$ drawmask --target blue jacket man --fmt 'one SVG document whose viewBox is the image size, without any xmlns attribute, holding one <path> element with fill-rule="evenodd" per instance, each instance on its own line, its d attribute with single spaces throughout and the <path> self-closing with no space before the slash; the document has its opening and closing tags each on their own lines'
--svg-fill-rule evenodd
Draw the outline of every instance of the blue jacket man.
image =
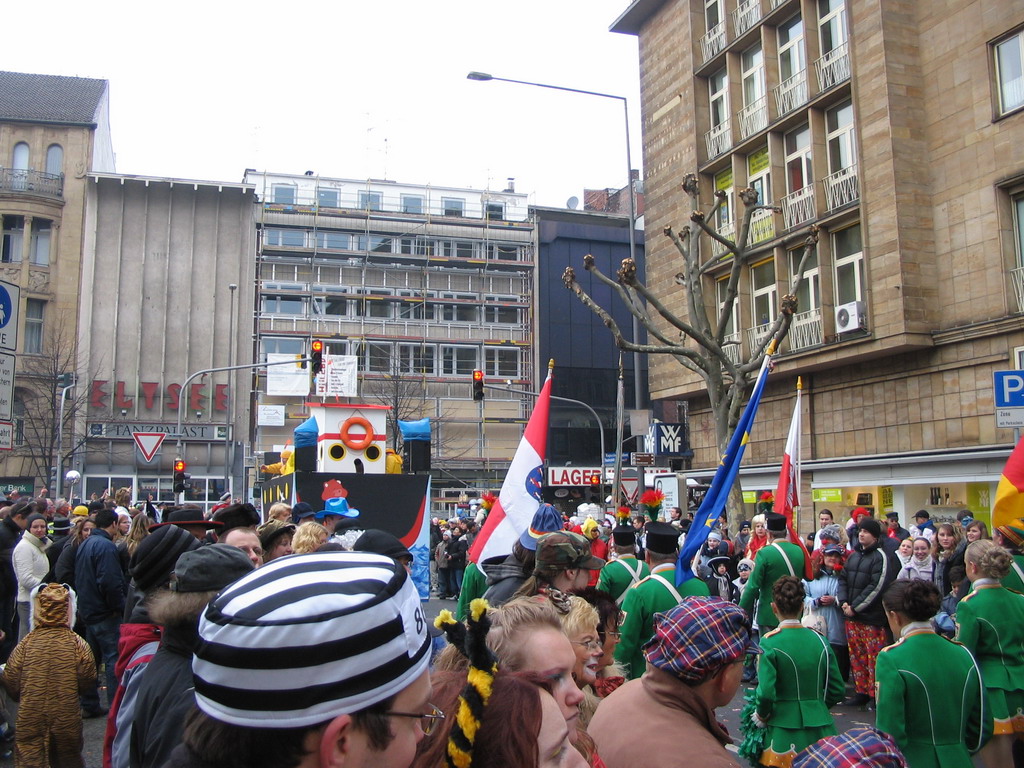
<svg viewBox="0 0 1024 768">
<path fill-rule="evenodd" d="M 112 539 L 119 520 L 113 510 L 101 509 L 95 515 L 96 527 L 79 548 L 75 561 L 75 582 L 78 593 L 78 613 L 87 629 L 87 639 L 98 661 L 102 660 L 105 666 L 108 697 L 108 706 L 117 689 L 115 666 L 118 655 L 118 643 L 127 590 L 127 586 L 117 549 Z"/>
</svg>

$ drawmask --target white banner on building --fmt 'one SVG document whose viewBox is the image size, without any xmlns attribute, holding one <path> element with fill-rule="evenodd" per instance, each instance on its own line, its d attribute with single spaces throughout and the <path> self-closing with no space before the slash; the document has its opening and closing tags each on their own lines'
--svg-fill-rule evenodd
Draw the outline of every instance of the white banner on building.
<svg viewBox="0 0 1024 768">
<path fill-rule="evenodd" d="M 320 397 L 331 396 L 338 396 L 355 397 L 357 393 L 358 356 L 328 355 L 324 354 L 323 359 L 323 369 L 316 379 L 315 394 Z"/>
<path fill-rule="evenodd" d="M 285 426 L 285 406 L 281 405 L 259 405 L 257 409 L 257 426 Z"/>
<path fill-rule="evenodd" d="M 271 396 L 284 396 L 307 397 L 310 392 L 310 372 L 308 368 L 301 368 L 298 363 L 294 363 L 296 356 L 288 354 L 268 353 L 266 362 L 271 363 L 286 361 L 292 361 L 292 365 L 285 364 L 271 365 L 267 366 L 266 395 Z"/>
</svg>

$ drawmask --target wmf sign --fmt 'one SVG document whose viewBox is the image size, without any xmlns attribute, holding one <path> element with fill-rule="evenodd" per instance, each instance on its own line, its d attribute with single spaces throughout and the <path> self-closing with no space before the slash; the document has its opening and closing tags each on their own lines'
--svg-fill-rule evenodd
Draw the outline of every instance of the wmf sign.
<svg viewBox="0 0 1024 768">
<path fill-rule="evenodd" d="M 688 456 L 692 454 L 686 438 L 685 425 L 678 423 L 671 423 L 655 422 L 650 425 L 645 443 L 647 452 L 662 456 Z"/>
</svg>

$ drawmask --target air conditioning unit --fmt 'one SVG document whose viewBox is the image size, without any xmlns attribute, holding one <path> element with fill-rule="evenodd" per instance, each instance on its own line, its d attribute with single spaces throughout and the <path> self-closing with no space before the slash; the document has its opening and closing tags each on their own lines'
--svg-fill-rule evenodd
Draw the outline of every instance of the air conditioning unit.
<svg viewBox="0 0 1024 768">
<path fill-rule="evenodd" d="M 855 301 L 840 305 L 835 307 L 835 322 L 837 334 L 840 334 L 867 329 L 865 305 L 862 301 Z"/>
</svg>

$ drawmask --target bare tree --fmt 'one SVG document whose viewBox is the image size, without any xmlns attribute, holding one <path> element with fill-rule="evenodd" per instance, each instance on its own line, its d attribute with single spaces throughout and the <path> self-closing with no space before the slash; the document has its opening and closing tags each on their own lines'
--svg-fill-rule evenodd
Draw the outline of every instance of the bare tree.
<svg viewBox="0 0 1024 768">
<path fill-rule="evenodd" d="M 759 204 L 757 191 L 748 187 L 737 193 L 745 209 L 736 240 L 721 235 L 709 222 L 714 221 L 727 199 L 725 191 L 716 191 L 714 205 L 705 213 L 699 207 L 697 175 L 688 174 L 682 187 L 692 200 L 691 223 L 678 232 L 669 227 L 664 231 L 682 257 L 682 269 L 675 276 L 675 283 L 685 289 L 686 318 L 671 312 L 659 296 L 668 290 L 652 291 L 638 279 L 635 261 L 625 258 L 614 279 L 602 273 L 589 253 L 584 259 L 584 266 L 600 282 L 612 288 L 647 331 L 651 340 L 643 345 L 627 340 L 613 317 L 587 294 L 577 281 L 574 269 L 568 266 L 562 278 L 567 288 L 602 319 L 620 349 L 637 353 L 670 355 L 686 369 L 700 375 L 707 386 L 719 451 L 723 453 L 737 423 L 746 391 L 754 380 L 771 341 L 778 347 L 786 336 L 797 308 L 796 294 L 803 279 L 805 267 L 816 248 L 818 229 L 812 225 L 805 239 L 800 261 L 787 294 L 782 297 L 780 311 L 753 343 L 745 360 L 739 355 L 740 343 L 728 337 L 728 330 L 738 296 L 740 276 L 753 250 L 750 240 L 752 218 L 757 211 L 780 211 L 774 206 Z M 719 311 L 716 301 L 706 299 L 705 291 L 714 291 L 714 282 L 727 272 L 726 296 Z M 701 260 L 700 233 L 705 234 L 720 247 Z"/>
<path fill-rule="evenodd" d="M 83 384 L 70 389 L 61 409 L 61 392 L 66 383 L 73 379 L 77 363 L 73 324 L 63 315 L 50 325 L 43 338 L 40 354 L 21 354 L 16 383 L 16 401 L 20 406 L 16 418 L 15 446 L 11 455 L 23 458 L 25 468 L 48 488 L 55 486 L 53 473 L 59 463 L 66 467 L 75 453 L 85 442 L 85 432 L 76 435 L 74 427 L 77 418 L 85 414 L 88 403 L 88 388 Z M 58 496 L 61 482 L 57 479 Z M 63 445 L 58 444 L 62 435 Z"/>
</svg>

